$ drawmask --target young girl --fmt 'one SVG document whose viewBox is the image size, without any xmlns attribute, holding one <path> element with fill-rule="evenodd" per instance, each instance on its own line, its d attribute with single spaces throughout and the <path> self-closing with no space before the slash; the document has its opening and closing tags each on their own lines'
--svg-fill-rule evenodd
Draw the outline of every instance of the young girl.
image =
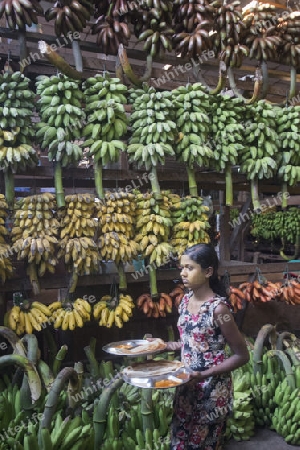
<svg viewBox="0 0 300 450">
<path fill-rule="evenodd" d="M 213 247 L 208 244 L 198 244 L 187 249 L 181 257 L 181 275 L 184 286 L 190 291 L 183 298 L 179 307 L 178 327 L 180 335 L 180 342 L 168 342 L 166 350 L 181 350 L 181 360 L 191 371 L 190 381 L 176 388 L 173 417 L 171 428 L 171 450 L 220 450 L 222 433 L 226 424 L 226 418 L 232 408 L 232 385 L 230 372 L 246 363 L 249 359 L 247 347 L 230 311 L 230 306 L 226 299 L 226 293 L 218 278 L 218 257 Z M 232 356 L 226 358 L 225 349 L 226 342 L 231 350 Z"/>
</svg>

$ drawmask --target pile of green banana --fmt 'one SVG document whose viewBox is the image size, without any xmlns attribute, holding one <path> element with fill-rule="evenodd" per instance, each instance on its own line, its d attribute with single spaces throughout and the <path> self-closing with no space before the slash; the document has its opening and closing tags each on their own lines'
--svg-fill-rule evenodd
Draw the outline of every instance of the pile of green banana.
<svg viewBox="0 0 300 450">
<path fill-rule="evenodd" d="M 209 116 L 210 104 L 209 96 L 204 87 L 199 83 L 193 83 L 186 86 L 180 86 L 172 91 L 172 96 L 175 109 L 175 121 L 178 133 L 178 138 L 175 143 L 175 152 L 177 160 L 186 164 L 188 172 L 190 192 L 195 187 L 197 195 L 196 183 L 194 178 L 191 173 L 195 165 L 206 168 L 211 168 L 214 164 L 215 157 L 212 149 L 208 142 L 208 136 L 210 128 L 210 124 L 211 120 Z"/>
<path fill-rule="evenodd" d="M 14 217 L 14 222 L 11 234 L 13 243 L 12 248 L 17 255 L 17 260 L 24 260 L 27 264 L 27 272 L 33 285 L 38 289 L 38 277 L 43 276 L 47 270 L 53 274 L 58 261 L 57 256 L 58 234 L 60 225 L 56 217 L 56 207 L 55 196 L 49 192 L 25 197 L 16 206 Z"/>
<path fill-rule="evenodd" d="M 76 140 L 80 139 L 85 122 L 85 113 L 82 107 L 83 94 L 79 86 L 79 81 L 71 79 L 64 75 L 60 74 L 51 77 L 45 76 L 39 77 L 36 86 L 37 93 L 40 97 L 37 103 L 41 120 L 36 126 L 37 128 L 36 137 L 41 146 L 41 149 L 47 150 L 49 161 L 61 162 L 62 167 L 74 164 L 75 166 L 82 158 L 82 150 Z"/>
<path fill-rule="evenodd" d="M 106 261 L 113 260 L 117 265 L 121 262 L 128 262 L 136 258 L 140 250 L 138 244 L 134 241 L 135 227 L 134 225 L 136 212 L 135 194 L 120 190 L 116 192 L 107 192 L 105 195 L 105 202 L 97 202 L 97 214 L 99 226 L 98 231 L 98 239 L 97 243 L 100 255 L 100 259 Z"/>
<path fill-rule="evenodd" d="M 233 371 L 233 382 L 234 394 L 232 415 L 227 419 L 226 426 L 226 431 L 225 435 L 226 439 L 234 438 L 236 441 L 249 440 L 254 435 L 255 421 L 254 412 L 252 402 L 252 393 L 250 387 L 250 372 L 245 372 L 244 369 Z"/>
<path fill-rule="evenodd" d="M 274 400 L 277 406 L 272 416 L 272 428 L 285 439 L 286 442 L 292 445 L 300 445 L 300 431 L 299 427 L 300 413 L 300 394 L 299 381 L 296 388 L 291 387 L 286 379 L 276 387 Z"/>
<path fill-rule="evenodd" d="M 29 84 L 30 80 L 19 71 L 14 73 L 3 72 L 0 76 L 0 169 L 5 170 L 10 170 L 14 173 L 36 167 L 38 163 L 38 159 L 36 151 L 32 145 L 33 139 L 35 134 L 32 122 L 32 113 L 34 109 L 34 94 L 29 88 Z"/>
<path fill-rule="evenodd" d="M 181 255 L 187 246 L 191 246 L 200 243 L 210 243 L 210 238 L 208 232 L 210 226 L 208 212 L 209 208 L 203 204 L 203 200 L 201 197 L 187 196 L 182 198 L 176 194 L 169 194 L 171 219 L 173 224 L 171 231 L 171 238 L 170 243 L 172 247 L 178 255 Z"/>
<path fill-rule="evenodd" d="M 132 129 L 132 134 L 129 140 L 129 144 L 126 150 L 129 157 L 129 161 L 136 162 L 138 167 L 144 166 L 146 170 L 155 169 L 159 164 L 164 165 L 166 156 L 176 156 L 172 146 L 177 135 L 176 124 L 173 119 L 174 114 L 173 109 L 172 93 L 168 91 L 156 92 L 155 88 L 151 87 L 148 91 L 135 99 L 132 105 L 132 113 L 130 116 L 130 121 Z"/>
<path fill-rule="evenodd" d="M 163 199 L 158 201 L 153 193 L 146 192 L 148 193 L 136 193 L 136 203 L 137 207 L 136 212 L 136 223 L 135 221 L 136 231 L 135 240 L 139 245 L 142 256 L 148 258 L 150 264 L 155 264 L 155 267 L 159 267 L 167 263 L 170 259 L 173 249 L 169 242 L 168 242 L 171 230 L 172 224 L 168 194 L 163 195 Z"/>
<path fill-rule="evenodd" d="M 272 240 L 280 238 L 287 242 L 294 244 L 297 242 L 297 238 L 300 234 L 300 213 L 299 208 L 292 206 L 286 210 L 267 213 L 265 214 L 253 214 L 251 218 L 252 225 L 251 228 L 251 234 L 256 237 L 269 240 Z"/>
<path fill-rule="evenodd" d="M 8 206 L 5 200 L 5 196 L 2 194 L 0 194 L 0 278 L 3 284 L 5 283 L 6 279 L 12 275 L 13 271 L 12 263 L 10 258 L 13 253 L 11 248 L 9 244 L 8 244 L 6 240 L 9 233 L 5 225 L 5 222 L 8 214 L 7 209 L 8 211 Z"/>
<path fill-rule="evenodd" d="M 119 78 L 112 78 L 107 72 L 102 75 L 99 74 L 86 80 L 83 86 L 86 103 L 85 109 L 87 116 L 87 123 L 84 128 L 82 134 L 86 139 L 82 146 L 89 149 L 88 155 L 93 159 L 94 163 L 98 163 L 102 165 L 117 162 L 120 156 L 120 150 L 125 151 L 125 144 L 121 139 L 127 131 L 127 117 L 124 108 L 124 104 L 128 102 L 125 95 L 127 92 L 127 87 L 121 83 Z"/>
<path fill-rule="evenodd" d="M 299 155 L 300 145 L 299 141 L 300 137 L 299 128 L 300 114 L 300 106 L 289 106 L 282 109 L 278 110 L 277 119 L 278 128 L 277 130 L 281 144 L 281 153 L 282 157 L 278 172 L 279 177 L 288 185 L 292 186 L 300 181 L 300 160 Z"/>
<path fill-rule="evenodd" d="M 66 208 L 59 212 L 61 219 L 60 239 L 59 244 L 58 258 L 63 257 L 68 270 L 80 276 L 99 272 L 99 258 L 97 246 L 94 240 L 97 224 L 94 218 L 96 213 L 96 208 L 95 197 L 91 194 L 70 194 L 65 197 L 66 204 Z"/>
</svg>

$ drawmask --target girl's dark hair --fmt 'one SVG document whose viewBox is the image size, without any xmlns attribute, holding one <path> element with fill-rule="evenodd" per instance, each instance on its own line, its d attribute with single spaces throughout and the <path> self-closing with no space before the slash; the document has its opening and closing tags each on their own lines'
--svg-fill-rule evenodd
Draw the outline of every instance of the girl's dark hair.
<svg viewBox="0 0 300 450">
<path fill-rule="evenodd" d="M 219 278 L 218 273 L 219 262 L 217 254 L 214 248 L 211 244 L 206 244 L 197 244 L 186 249 L 183 254 L 187 256 L 192 260 L 201 266 L 202 269 L 207 269 L 208 267 L 212 267 L 212 275 L 209 279 L 209 284 L 213 292 L 223 297 L 227 297 L 226 289 L 224 285 Z"/>
</svg>

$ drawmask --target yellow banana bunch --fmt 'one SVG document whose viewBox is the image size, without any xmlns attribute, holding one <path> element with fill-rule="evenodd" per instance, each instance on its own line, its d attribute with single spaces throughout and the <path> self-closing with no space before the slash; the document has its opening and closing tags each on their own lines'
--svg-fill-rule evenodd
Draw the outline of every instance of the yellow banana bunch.
<svg viewBox="0 0 300 450">
<path fill-rule="evenodd" d="M 82 328 L 85 322 L 90 320 L 91 307 L 89 303 L 85 300 L 81 298 L 77 298 L 74 302 L 55 302 L 49 305 L 49 308 L 52 313 L 52 319 L 54 328 L 56 329 L 60 328 L 64 331 L 68 330 L 73 330 L 77 327 Z"/>
<path fill-rule="evenodd" d="M 93 239 L 97 225 L 97 221 L 94 219 L 96 206 L 94 195 L 86 193 L 80 194 L 73 194 L 65 196 L 66 207 L 61 214 L 61 226 L 62 226 L 60 234 L 61 239 L 78 238 L 86 236 Z"/>
<path fill-rule="evenodd" d="M 6 279 L 10 277 L 13 273 L 13 269 L 10 257 L 13 253 L 10 246 L 6 241 L 6 237 L 8 236 L 8 231 L 5 226 L 5 220 L 7 216 L 7 212 L 8 206 L 5 200 L 5 196 L 2 194 L 0 194 L 0 278 L 3 284 L 5 283 Z"/>
<path fill-rule="evenodd" d="M 97 246 L 93 239 L 89 237 L 83 236 L 78 238 L 68 238 L 66 237 L 60 241 L 60 249 L 58 253 L 58 258 L 64 257 L 64 261 L 68 267 L 69 271 L 73 271 L 79 275 L 88 275 L 92 273 L 98 273 L 99 267 L 98 268 L 99 260 L 98 251 Z"/>
<path fill-rule="evenodd" d="M 19 305 L 14 305 L 11 310 L 8 311 L 5 320 L 5 324 L 19 335 L 26 333 L 27 334 L 31 334 L 35 331 L 41 331 L 45 323 L 51 324 L 51 310 L 45 305 L 41 303 L 36 301 L 30 302 L 25 301 Z"/>
<path fill-rule="evenodd" d="M 93 311 L 93 315 L 96 320 L 99 320 L 99 325 L 104 327 L 110 328 L 114 325 L 119 328 L 123 328 L 123 323 L 128 321 L 132 315 L 132 311 L 135 306 L 134 302 L 131 296 L 120 293 L 118 299 L 109 295 L 106 295 L 101 298 L 99 302 L 94 305 Z"/>
</svg>

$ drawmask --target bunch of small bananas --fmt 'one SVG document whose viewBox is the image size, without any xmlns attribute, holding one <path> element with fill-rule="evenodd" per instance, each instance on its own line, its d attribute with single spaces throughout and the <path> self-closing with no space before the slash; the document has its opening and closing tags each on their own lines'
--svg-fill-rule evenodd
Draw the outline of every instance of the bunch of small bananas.
<svg viewBox="0 0 300 450">
<path fill-rule="evenodd" d="M 295 67 L 299 67 L 300 63 L 300 28 L 299 30 L 300 22 L 300 15 L 299 11 L 293 11 L 288 13 L 286 10 L 285 17 L 282 16 L 278 18 L 277 29 L 280 33 L 282 39 L 282 43 L 281 50 L 279 56 L 279 61 L 284 64 Z"/>
<path fill-rule="evenodd" d="M 19 335 L 25 334 L 32 334 L 34 330 L 37 331 L 41 331 L 44 324 L 51 323 L 51 310 L 45 305 L 37 301 L 29 302 L 31 301 L 24 300 L 18 305 L 14 305 L 5 315 L 4 325 L 9 327 Z"/>
<path fill-rule="evenodd" d="M 11 73 L 5 72 L 0 75 L 0 169 L 11 169 L 13 173 L 36 167 L 38 160 L 36 152 L 32 145 L 34 130 L 32 124 L 32 112 L 34 109 L 34 94 L 29 88 L 29 82 L 31 81 L 20 72 Z"/>
<path fill-rule="evenodd" d="M 36 84 L 37 93 L 40 97 L 37 103 L 40 112 L 41 120 L 36 126 L 38 130 L 36 134 L 37 139 L 40 143 L 42 149 L 48 149 L 48 160 L 60 162 L 65 167 L 72 164 L 76 165 L 82 157 L 82 149 L 75 141 L 81 137 L 81 133 L 85 122 L 85 114 L 82 105 L 83 95 L 79 87 L 79 82 L 61 74 L 49 77 L 47 76 L 40 76 Z"/>
<path fill-rule="evenodd" d="M 279 125 L 277 130 L 281 144 L 281 165 L 279 162 L 279 167 L 278 174 L 280 178 L 290 186 L 292 186 L 300 181 L 300 161 L 299 154 L 300 146 L 299 142 L 300 136 L 298 124 L 299 116 L 300 106 L 288 106 L 277 111 L 277 124 Z"/>
<path fill-rule="evenodd" d="M 272 212 L 265 214 L 253 214 L 251 218 L 252 225 L 251 228 L 251 234 L 256 237 L 268 240 L 272 240 L 280 238 L 283 239 L 287 242 L 294 244 L 296 243 L 297 237 L 300 233 L 300 210 L 296 207 L 289 207 L 287 210 Z"/>
<path fill-rule="evenodd" d="M 46 272 L 55 273 L 55 267 L 58 261 L 56 255 L 58 241 L 57 237 L 59 228 L 59 223 L 55 216 L 56 203 L 54 194 L 48 193 L 43 193 L 26 197 L 21 200 L 15 212 L 14 224 L 11 232 L 13 245 L 12 248 L 17 255 L 17 260 L 23 260 L 28 261 L 27 272 L 34 286 L 37 282 L 37 276 L 43 276 Z"/>
<path fill-rule="evenodd" d="M 172 91 L 172 96 L 175 108 L 175 121 L 179 135 L 178 139 L 175 146 L 176 160 L 183 162 L 190 168 L 194 168 L 195 163 L 201 167 L 211 167 L 214 156 L 212 149 L 207 145 L 208 141 L 208 135 L 210 127 L 210 119 L 209 114 L 210 104 L 210 100 L 205 88 L 201 83 L 194 83 L 186 86 L 181 86 Z"/>
<path fill-rule="evenodd" d="M 10 245 L 6 242 L 6 238 L 9 233 L 5 226 L 5 221 L 7 216 L 7 212 L 8 206 L 5 200 L 5 196 L 2 194 L 0 194 L 0 277 L 3 284 L 5 283 L 6 279 L 12 275 L 13 271 L 12 263 L 10 257 L 13 253 Z"/>
<path fill-rule="evenodd" d="M 87 275 L 93 273 L 98 273 L 98 269 L 99 259 L 97 247 L 94 238 L 97 224 L 95 220 L 95 199 L 93 195 L 89 194 L 72 194 L 65 197 L 66 204 L 66 208 L 60 212 L 62 227 L 60 231 L 61 235 L 61 239 L 59 243 L 60 249 L 58 253 L 59 258 L 63 257 L 68 269 L 78 275 Z"/>
<path fill-rule="evenodd" d="M 126 18 L 126 14 L 121 14 L 128 11 L 128 6 L 125 6 L 125 9 L 118 9 L 117 2 L 116 2 L 106 7 L 111 11 L 108 15 L 101 14 L 96 18 L 96 22 L 91 26 L 91 32 L 93 35 L 97 35 L 96 42 L 100 52 L 107 54 L 114 55 L 118 54 L 119 45 L 122 44 L 127 47 L 128 45 L 131 34 Z"/>
<path fill-rule="evenodd" d="M 90 17 L 93 12 L 93 7 L 92 3 L 87 0 L 71 0 L 70 2 L 64 1 L 56 1 L 53 6 L 46 10 L 45 14 L 45 18 L 48 22 L 54 19 L 54 28 L 56 36 L 60 37 L 62 35 L 68 37 L 70 33 L 78 32 L 79 34 L 85 28 Z"/>
<path fill-rule="evenodd" d="M 247 4 L 243 10 L 243 23 L 245 24 L 246 28 L 244 40 L 245 45 L 249 47 L 249 57 L 254 58 L 259 61 L 275 61 L 278 59 L 279 49 L 282 43 L 282 39 L 276 28 L 278 15 L 276 12 L 276 4 L 268 4 L 261 2 L 257 2 L 249 7 Z"/>
<path fill-rule="evenodd" d="M 173 106 L 172 97 L 172 93 L 168 91 L 156 92 L 155 88 L 151 87 L 148 92 L 135 99 L 132 108 L 133 112 L 130 117 L 133 132 L 126 150 L 129 156 L 129 161 L 137 163 L 138 167 L 144 166 L 147 170 L 160 164 L 164 165 L 166 156 L 174 156 L 175 154 L 172 145 L 174 142 L 176 134 L 176 125 L 172 118 L 172 112 Z"/>
<path fill-rule="evenodd" d="M 136 206 L 134 193 L 122 191 L 116 192 L 107 192 L 105 195 L 105 201 L 97 203 L 99 227 L 99 235 L 97 243 L 99 250 L 101 259 L 105 261 L 113 260 L 117 265 L 121 262 L 128 262 L 137 257 L 140 249 L 138 244 L 133 239 L 135 227 L 134 228 Z"/>
<path fill-rule="evenodd" d="M 99 325 L 104 327 L 111 328 L 114 324 L 119 328 L 123 327 L 124 322 L 128 322 L 133 313 L 132 311 L 135 306 L 134 302 L 130 295 L 126 294 L 119 293 L 117 297 L 113 297 L 110 295 L 106 295 L 101 298 L 99 302 L 95 303 L 93 309 L 93 315 L 96 320 L 99 320 Z"/>
<path fill-rule="evenodd" d="M 162 200 L 156 200 L 154 193 L 136 193 L 136 203 L 137 207 L 136 214 L 136 227 L 137 233 L 135 237 L 135 240 L 139 245 L 142 257 L 148 257 L 149 263 L 155 267 L 159 267 L 169 262 L 171 257 L 173 248 L 168 242 L 169 237 L 172 225 L 169 200 L 167 195 L 163 195 Z"/>
<path fill-rule="evenodd" d="M 246 123 L 244 128 L 245 144 L 244 150 L 241 151 L 241 171 L 245 173 L 248 179 L 252 180 L 256 178 L 260 179 L 273 177 L 277 169 L 279 153 L 279 139 L 277 131 L 277 126 L 275 112 L 272 105 L 263 100 L 259 100 L 256 104 L 247 106 L 246 111 Z"/>
<path fill-rule="evenodd" d="M 276 389 L 274 399 L 277 406 L 272 416 L 272 428 L 280 435 L 281 435 L 288 444 L 296 445 L 300 445 L 299 416 L 299 402 L 300 390 L 298 385 L 296 388 L 290 387 L 287 378 L 279 384 Z"/>
<path fill-rule="evenodd" d="M 186 248 L 187 246 L 191 246 L 200 243 L 209 243 L 210 239 L 207 231 L 210 227 L 208 213 L 209 207 L 204 205 L 202 197 L 194 197 L 188 196 L 181 198 L 176 194 L 169 194 L 171 217 L 173 223 L 172 232 L 170 243 L 174 249 L 175 252 L 180 256 Z"/>
<path fill-rule="evenodd" d="M 175 33 L 172 37 L 172 42 L 175 47 L 176 53 L 184 57 L 196 58 L 206 51 L 212 51 L 212 42 L 210 38 L 209 31 L 213 29 L 215 7 L 207 0 L 197 0 L 197 2 L 191 2 L 187 0 L 177 0 L 174 2 L 173 15 L 173 20 L 176 22 Z"/>
<path fill-rule="evenodd" d="M 166 317 L 167 313 L 172 313 L 172 299 L 169 294 L 163 293 L 158 293 L 158 299 L 154 300 L 150 293 L 144 293 L 139 296 L 136 302 L 139 309 L 148 317 L 158 318 L 161 317 Z"/>
<path fill-rule="evenodd" d="M 8 27 L 15 30 L 17 27 L 21 30 L 25 30 L 26 26 L 30 27 L 34 24 L 38 24 L 38 14 L 43 14 L 43 9 L 38 0 L 2 0 L 0 4 L 0 20 L 4 14 Z"/>
<path fill-rule="evenodd" d="M 54 328 L 56 329 L 60 328 L 64 331 L 68 330 L 73 330 L 77 327 L 81 328 L 84 326 L 85 322 L 90 321 L 91 313 L 91 306 L 88 301 L 81 298 L 77 298 L 74 302 L 66 301 L 62 302 L 58 301 L 51 303 L 48 307 L 51 313 L 51 318 Z"/>
<path fill-rule="evenodd" d="M 86 139 L 82 145 L 89 149 L 88 156 L 93 158 L 95 167 L 97 163 L 104 165 L 110 162 L 114 163 L 118 161 L 120 156 L 120 150 L 125 151 L 125 144 L 120 139 L 127 131 L 127 118 L 123 104 L 127 102 L 125 95 L 127 91 L 126 86 L 122 84 L 118 78 L 111 78 L 108 73 L 101 75 L 99 74 L 86 80 L 84 84 L 84 94 L 86 101 L 85 110 L 87 114 L 87 124 L 83 130 L 83 135 Z"/>
</svg>

